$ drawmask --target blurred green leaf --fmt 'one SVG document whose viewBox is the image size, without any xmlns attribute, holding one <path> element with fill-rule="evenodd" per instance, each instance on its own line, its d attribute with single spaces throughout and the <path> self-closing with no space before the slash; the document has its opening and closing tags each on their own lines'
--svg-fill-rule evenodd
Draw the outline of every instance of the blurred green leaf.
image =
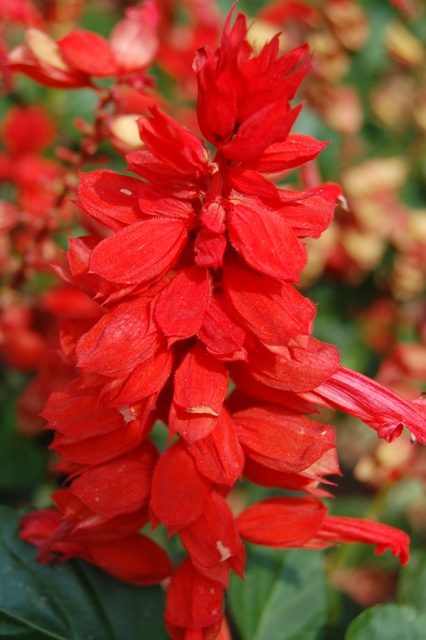
<svg viewBox="0 0 426 640">
<path fill-rule="evenodd" d="M 366 610 L 349 625 L 347 632 L 344 640 L 424 640 L 426 627 L 426 616 L 417 612 L 415 608 L 405 605 L 387 604 L 385 605 L 378 605 Z"/>
<path fill-rule="evenodd" d="M 326 593 L 324 575 L 322 569 L 322 555 L 318 551 L 302 550 L 279 551 L 257 547 L 249 547 L 245 583 L 233 575 L 230 582 L 229 598 L 234 620 L 243 640 L 313 640 L 319 637 L 325 623 L 326 607 Z"/>
<path fill-rule="evenodd" d="M 417 550 L 412 555 L 409 564 L 402 568 L 398 584 L 398 598 L 402 603 L 410 605 L 415 608 L 420 612 L 426 614 L 426 551 Z"/>
<path fill-rule="evenodd" d="M 168 637 L 163 625 L 164 595 L 161 587 L 136 587 L 119 581 L 83 561 L 71 561 L 65 564 L 41 565 L 35 562 L 36 549 L 19 540 L 17 531 L 19 514 L 8 508 L 0 508 L 1 535 L 0 542 L 0 638 L 15 638 L 19 640 L 41 640 L 49 637 L 58 640 L 164 640 Z"/>
</svg>

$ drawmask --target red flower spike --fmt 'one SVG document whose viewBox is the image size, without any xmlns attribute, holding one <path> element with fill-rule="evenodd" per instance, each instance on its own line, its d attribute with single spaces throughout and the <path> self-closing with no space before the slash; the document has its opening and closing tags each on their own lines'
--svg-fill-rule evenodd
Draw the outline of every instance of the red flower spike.
<svg viewBox="0 0 426 640">
<path fill-rule="evenodd" d="M 103 77 L 114 76 L 117 72 L 117 67 L 110 47 L 107 41 L 101 35 L 82 29 L 75 29 L 69 33 L 58 41 L 58 46 L 62 56 L 65 61 L 70 67 L 88 75 L 99 77 Z"/>
<path fill-rule="evenodd" d="M 167 339 L 169 348 L 176 340 L 188 338 L 196 334 L 202 325 L 204 315 L 209 304 L 211 296 L 211 284 L 208 270 L 192 266 L 181 270 L 159 296 L 154 306 L 154 317 Z M 179 299 L 179 305 L 175 304 Z"/>
<path fill-rule="evenodd" d="M 186 241 L 186 229 L 180 220 L 166 220 L 150 219 L 134 223 L 119 231 L 114 235 L 103 240 L 93 250 L 90 261 L 90 273 L 97 274 L 114 283 L 126 284 L 130 285 L 149 281 L 158 278 L 169 270 L 174 264 Z M 127 251 L 122 251 L 125 246 Z"/>
<path fill-rule="evenodd" d="M 167 628 L 173 640 L 183 638 L 206 640 L 214 640 L 222 620 L 223 590 L 219 583 L 210 579 L 201 572 L 194 568 L 190 560 L 186 558 L 173 573 L 167 592 L 166 609 L 165 617 Z M 180 635 L 179 630 L 199 631 L 214 626 L 214 635 Z"/>
<path fill-rule="evenodd" d="M 335 448 L 333 428 L 328 425 L 318 423 L 302 416 L 290 415 L 285 415 L 281 407 L 254 407 L 235 413 L 233 417 L 239 439 L 247 455 L 257 462 L 275 470 L 288 473 L 298 473 L 310 467 L 327 452 Z"/>
<path fill-rule="evenodd" d="M 194 460 L 187 450 L 183 442 L 179 441 L 166 450 L 161 456 L 155 468 L 152 483 L 152 493 L 150 507 L 154 513 L 166 527 L 176 527 L 181 528 L 187 526 L 196 520 L 202 513 L 204 502 L 209 492 L 211 484 L 196 468 Z"/>
<path fill-rule="evenodd" d="M 240 514 L 237 519 L 237 523 L 240 534 L 245 540 L 257 544 L 278 548 L 302 547 L 314 537 L 320 529 L 325 518 L 327 509 L 322 503 L 314 498 L 296 498 L 278 497 L 268 499 L 251 506 Z"/>
<path fill-rule="evenodd" d="M 242 474 L 244 463 L 244 452 L 239 442 L 237 432 L 232 418 L 226 409 L 223 408 L 221 413 L 211 433 L 188 447 L 188 450 L 194 459 L 199 472 L 214 483 L 232 487 L 236 480 L 240 478 Z"/>
<path fill-rule="evenodd" d="M 184 546 L 190 556 L 192 562 L 196 567 L 204 570 L 211 569 L 221 564 L 225 563 L 239 575 L 244 578 L 245 550 L 238 532 L 231 510 L 221 496 L 213 492 L 205 499 L 203 511 L 199 518 L 187 528 L 180 530 L 179 535 Z"/>
<path fill-rule="evenodd" d="M 228 15 L 220 45 L 213 55 L 204 50 L 199 50 L 193 66 L 198 82 L 197 114 L 201 130 L 207 139 L 217 146 L 222 146 L 226 157 L 236 162 L 254 161 L 272 143 L 285 140 L 301 107 L 291 109 L 288 103 L 293 97 L 308 68 L 306 57 L 308 52 L 306 45 L 300 47 L 279 58 L 278 35 L 264 47 L 256 58 L 252 48 L 245 39 L 247 32 L 246 20 L 242 14 L 238 14 L 232 28 L 231 23 L 233 9 Z"/>
<path fill-rule="evenodd" d="M 79 204 L 86 213 L 109 229 L 116 232 L 125 227 L 141 220 L 143 216 L 138 203 L 138 196 L 143 184 L 140 180 L 129 176 L 122 176 L 114 172 L 105 170 L 100 170 L 87 173 L 80 172 L 78 192 Z"/>
<path fill-rule="evenodd" d="M 299 275 L 307 260 L 306 248 L 298 239 L 286 222 L 272 210 L 250 199 L 245 200 L 230 199 L 229 204 L 229 237 L 232 244 L 252 268 L 264 274 L 283 281 L 297 282 Z"/>
</svg>

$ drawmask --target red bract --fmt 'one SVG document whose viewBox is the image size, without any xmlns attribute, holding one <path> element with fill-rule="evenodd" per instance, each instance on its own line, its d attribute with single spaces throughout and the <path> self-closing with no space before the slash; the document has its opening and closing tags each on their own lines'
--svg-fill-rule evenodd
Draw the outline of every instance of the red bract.
<svg viewBox="0 0 426 640">
<path fill-rule="evenodd" d="M 243 576 L 245 553 L 241 538 L 268 546 L 321 548 L 339 541 L 374 542 L 380 551 L 389 548 L 405 562 L 408 553 L 406 536 L 384 526 L 328 516 L 319 498 L 328 493 L 318 485 L 339 474 L 332 428 L 304 417 L 320 404 L 341 408 L 366 421 L 384 438 L 393 439 L 405 423 L 418 438 L 426 438 L 426 424 L 418 406 L 340 366 L 338 350 L 311 337 L 316 306 L 294 287 L 306 262 L 305 236 L 317 238 L 330 224 L 339 190 L 334 184 L 303 192 L 275 186 L 264 174 L 285 172 L 314 158 L 325 145 L 309 137 L 289 133 L 300 108 L 289 105 L 310 64 L 305 45 L 280 57 L 277 36 L 257 54 L 246 40 L 247 28 L 244 16 L 238 14 L 233 25 L 230 12 L 219 48 L 213 53 L 201 49 L 194 64 L 199 86 L 197 109 L 201 131 L 215 148 L 212 155 L 200 138 L 156 106 L 137 123 L 144 148 L 127 155 L 129 167 L 138 177 L 124 177 L 107 170 L 82 175 L 78 192 L 80 209 L 95 222 L 92 235 L 69 241 L 69 278 L 101 305 L 91 319 L 62 325 L 63 350 L 77 365 L 76 379 L 54 391 L 43 412 L 54 434 L 53 446 L 62 458 L 57 468 L 71 475 L 66 491 L 54 494 L 58 512 L 33 515 L 24 522 L 22 537 L 40 546 L 43 560 L 53 551 L 66 557 L 80 556 L 131 582 L 149 583 L 170 573 L 169 561 L 154 547 L 138 533 L 141 524 L 164 525 L 170 536 L 178 535 L 189 556 L 173 573 L 168 587 L 166 621 L 172 639 L 215 639 L 221 625 L 223 593 L 232 570 Z M 125 25 L 107 42 L 83 33 L 62 40 L 63 56 L 87 75 L 110 71 L 118 60 L 110 55 Z M 302 497 L 278 497 L 250 506 L 235 520 L 225 498 L 237 480 L 243 476 L 263 486 L 302 492 Z M 168 431 L 168 446 L 159 454 L 148 439 L 154 422 Z M 77 49 L 78 42 L 87 42 L 100 53 L 96 62 Z M 136 560 L 133 568 L 121 546 L 128 542 Z"/>
</svg>

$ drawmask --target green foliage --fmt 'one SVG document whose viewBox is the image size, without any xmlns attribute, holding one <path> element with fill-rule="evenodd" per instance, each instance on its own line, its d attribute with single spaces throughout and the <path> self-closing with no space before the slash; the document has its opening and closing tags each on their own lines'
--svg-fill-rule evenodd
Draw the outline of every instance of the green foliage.
<svg viewBox="0 0 426 640">
<path fill-rule="evenodd" d="M 401 602 L 416 608 L 421 613 L 426 614 L 426 551 L 422 551 L 418 550 L 412 554 L 409 564 L 402 569 L 398 586 L 398 597 Z"/>
<path fill-rule="evenodd" d="M 345 636 L 345 640 L 400 640 L 404 638 L 411 640 L 423 640 L 425 636 L 426 622 L 426 615 L 420 614 L 414 608 L 407 605 L 401 605 L 390 604 L 386 605 L 379 605 L 366 610 L 357 618 L 351 623 Z"/>
<path fill-rule="evenodd" d="M 229 598 L 233 619 L 243 640 L 314 640 L 319 637 L 325 622 L 326 598 L 325 581 L 322 569 L 322 555 L 316 551 L 300 550 L 280 551 L 255 547 L 249 547 L 245 582 L 233 575 L 231 579 Z"/>
</svg>

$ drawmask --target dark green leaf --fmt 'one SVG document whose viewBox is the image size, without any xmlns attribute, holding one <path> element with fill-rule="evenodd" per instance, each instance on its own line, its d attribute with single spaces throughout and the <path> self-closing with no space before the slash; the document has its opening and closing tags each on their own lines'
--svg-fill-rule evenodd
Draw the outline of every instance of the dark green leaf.
<svg viewBox="0 0 426 640">
<path fill-rule="evenodd" d="M 398 584 L 398 597 L 401 602 L 412 606 L 422 613 L 426 613 L 426 551 L 417 551 L 412 554 L 409 564 L 402 568 Z"/>
<path fill-rule="evenodd" d="M 1 532 L 0 539 L 0 637 L 21 640 L 41 640 L 47 638 L 63 640 L 164 640 L 167 636 L 163 625 L 164 597 L 161 587 L 137 587 L 120 582 L 94 567 L 82 561 L 72 561 L 63 564 L 41 565 L 35 562 L 36 549 L 18 539 L 18 514 L 12 510 L 2 507 L 0 511 Z"/>
<path fill-rule="evenodd" d="M 322 569 L 322 557 L 321 552 L 302 550 L 279 551 L 258 547 L 250 547 L 248 551 L 248 559 L 245 582 L 232 575 L 229 594 L 232 615 L 243 640 L 313 640 L 318 637 L 325 621 L 326 603 L 326 593 L 324 577 Z"/>
<path fill-rule="evenodd" d="M 404 639 L 415 640 L 424 640 L 426 627 L 426 616 L 417 612 L 414 608 L 406 605 L 387 604 L 385 605 L 378 605 L 370 609 L 366 610 L 349 625 L 347 632 L 345 636 L 345 640 L 400 640 Z"/>
</svg>

